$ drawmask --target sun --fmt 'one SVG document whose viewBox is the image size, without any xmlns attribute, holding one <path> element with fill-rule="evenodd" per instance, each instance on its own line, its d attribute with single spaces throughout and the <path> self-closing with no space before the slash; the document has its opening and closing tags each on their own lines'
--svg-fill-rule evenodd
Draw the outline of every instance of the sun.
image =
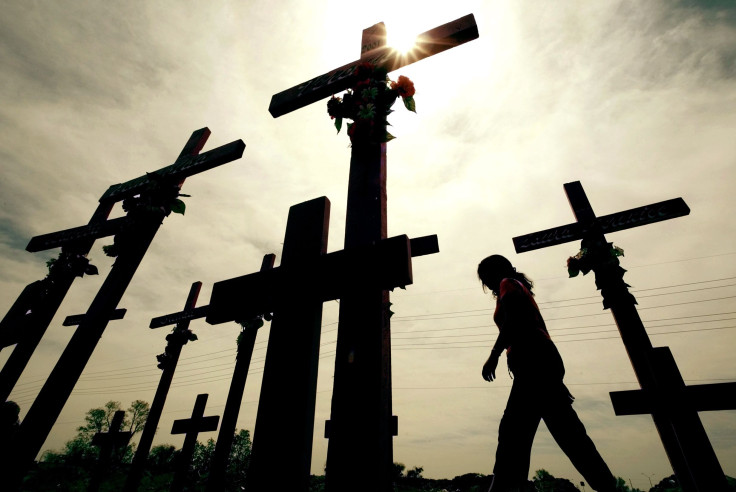
<svg viewBox="0 0 736 492">
<path fill-rule="evenodd" d="M 403 54 L 410 52 L 416 46 L 417 36 L 417 32 L 406 28 L 402 29 L 400 25 L 387 25 L 387 37 L 386 41 L 388 46 Z"/>
</svg>

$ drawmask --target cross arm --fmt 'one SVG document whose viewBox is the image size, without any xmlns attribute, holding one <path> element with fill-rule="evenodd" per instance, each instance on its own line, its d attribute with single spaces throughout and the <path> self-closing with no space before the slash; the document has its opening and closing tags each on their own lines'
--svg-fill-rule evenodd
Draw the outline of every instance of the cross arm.
<svg viewBox="0 0 736 492">
<path fill-rule="evenodd" d="M 149 328 L 153 329 L 176 324 L 182 321 L 188 321 L 202 318 L 207 316 L 209 305 L 197 307 L 191 310 L 183 311 L 153 318 L 150 323 Z"/>
<path fill-rule="evenodd" d="M 98 433 L 94 435 L 90 444 L 93 446 L 103 447 L 108 445 L 115 448 L 126 446 L 132 437 L 132 432 L 128 431 L 120 431 L 113 433 Z"/>
<path fill-rule="evenodd" d="M 275 118 L 306 106 L 348 88 L 353 84 L 355 68 L 365 62 L 386 68 L 390 72 L 480 37 L 473 13 L 465 16 L 420 34 L 417 38 L 416 47 L 408 54 L 404 55 L 387 46 L 373 50 L 366 56 L 298 85 L 274 95 L 269 106 L 269 112 Z"/>
<path fill-rule="evenodd" d="M 648 414 L 656 410 L 658 406 L 670 409 L 687 406 L 697 411 L 707 411 L 736 410 L 736 382 L 721 383 L 686 386 L 681 393 L 669 393 L 667 398 L 663 401 L 643 390 L 635 390 L 611 392 L 610 396 L 616 416 L 629 415 Z"/>
<path fill-rule="evenodd" d="M 152 173 L 161 178 L 181 180 L 191 176 L 211 169 L 240 158 L 244 152 L 245 144 L 242 140 L 238 140 L 198 155 L 183 155 L 174 163 L 169 166 L 160 169 Z M 123 183 L 110 186 L 100 199 L 100 202 L 108 200 L 119 201 L 147 190 L 155 182 L 147 175 L 145 175 Z"/>
<path fill-rule="evenodd" d="M 80 314 L 78 315 L 72 315 L 66 317 L 62 324 L 64 326 L 72 326 L 79 325 L 87 314 Z M 109 319 L 112 320 L 119 320 L 124 319 L 124 317 L 127 312 L 126 308 L 120 308 L 114 310 Z"/>
<path fill-rule="evenodd" d="M 175 420 L 173 423 L 171 434 L 186 434 L 193 430 L 197 432 L 208 432 L 217 430 L 219 423 L 220 416 L 206 416 L 195 420 L 196 424 L 193 425 L 192 419 L 187 419 Z"/>
<path fill-rule="evenodd" d="M 323 302 L 340 298 L 345 292 L 369 286 L 387 290 L 413 283 L 411 265 L 411 243 L 407 236 L 403 235 L 382 240 L 375 245 L 345 249 L 322 256 L 310 264 L 288 267 L 281 266 L 268 271 L 255 273 L 215 283 L 213 287 L 207 323 L 216 324 L 252 317 L 263 313 L 276 311 L 280 305 L 295 297 L 313 296 L 317 300 Z"/>
<path fill-rule="evenodd" d="M 46 234 L 33 237 L 29 242 L 26 248 L 27 252 L 37 252 L 55 248 L 76 241 L 94 239 L 105 237 L 117 234 L 130 221 L 128 217 L 120 217 L 99 223 L 86 225 Z"/>
<path fill-rule="evenodd" d="M 682 198 L 676 198 L 599 217 L 593 222 L 601 233 L 610 233 L 684 216 L 690 214 L 690 209 Z M 586 230 L 580 222 L 569 224 L 513 238 L 516 253 L 520 253 L 582 239 Z"/>
</svg>

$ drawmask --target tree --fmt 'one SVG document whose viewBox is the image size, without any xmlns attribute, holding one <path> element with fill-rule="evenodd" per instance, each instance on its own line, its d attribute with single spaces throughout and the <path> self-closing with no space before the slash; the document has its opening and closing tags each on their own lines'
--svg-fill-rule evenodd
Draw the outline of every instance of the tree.
<svg viewBox="0 0 736 492">
<path fill-rule="evenodd" d="M 644 492 L 639 489 L 637 488 L 631 488 L 627 485 L 625 480 L 621 477 L 617 477 L 617 481 L 616 488 L 617 492 Z"/>
<path fill-rule="evenodd" d="M 403 463 L 400 463 L 394 462 L 392 468 L 392 478 L 394 481 L 404 477 L 404 471 L 406 467 Z"/>
<path fill-rule="evenodd" d="M 252 444 L 249 430 L 244 429 L 237 432 L 234 437 L 226 471 L 228 483 L 235 485 L 244 484 L 250 459 Z"/>
<path fill-rule="evenodd" d="M 97 460 L 99 453 L 98 449 L 90 444 L 95 434 L 108 431 L 115 413 L 121 409 L 121 403 L 116 401 L 108 401 L 103 407 L 95 408 L 88 410 L 84 417 L 84 425 L 78 427 L 76 436 L 65 444 L 62 452 L 47 451 L 43 454 L 42 461 L 68 464 L 87 467 L 92 466 Z M 148 415 L 150 406 L 147 402 L 135 399 L 127 410 L 120 429 L 127 429 L 134 435 L 142 430 Z M 124 450 L 120 450 L 118 454 L 118 461 L 128 462 L 132 457 L 133 445 L 129 444 Z"/>
<path fill-rule="evenodd" d="M 132 436 L 142 431 L 150 411 L 150 406 L 147 402 L 140 400 L 134 400 L 127 410 L 126 418 L 129 418 L 128 430 L 132 433 Z"/>
<path fill-rule="evenodd" d="M 407 472 L 406 477 L 409 479 L 418 479 L 422 478 L 423 467 L 415 466 L 415 467 Z"/>
<path fill-rule="evenodd" d="M 251 440 L 249 431 L 244 429 L 235 433 L 227 463 L 225 475 L 226 490 L 240 490 L 245 481 L 251 453 Z M 195 483 L 205 484 L 209 478 L 211 467 L 211 461 L 214 455 L 216 441 L 211 438 L 204 445 L 198 441 L 195 445 L 190 471 L 190 482 Z"/>
<path fill-rule="evenodd" d="M 557 478 L 544 469 L 540 469 L 535 472 L 533 479 L 534 489 L 538 492 L 579 492 L 579 490 L 573 483 L 566 479 Z"/>
<path fill-rule="evenodd" d="M 160 444 L 152 447 L 149 453 L 148 460 L 148 464 L 150 471 L 154 474 L 170 473 L 174 471 L 177 456 L 178 452 L 174 446 L 169 444 Z"/>
</svg>

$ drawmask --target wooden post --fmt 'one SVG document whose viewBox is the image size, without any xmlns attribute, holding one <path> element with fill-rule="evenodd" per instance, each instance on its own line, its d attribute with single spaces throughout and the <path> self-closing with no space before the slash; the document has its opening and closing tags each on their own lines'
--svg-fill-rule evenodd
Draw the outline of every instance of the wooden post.
<svg viewBox="0 0 736 492">
<path fill-rule="evenodd" d="M 27 469 L 38 453 L 85 367 L 105 329 L 110 318 L 144 256 L 166 214 L 165 204 L 176 197 L 185 178 L 192 175 L 239 158 L 244 150 L 243 141 L 237 141 L 197 156 L 210 134 L 206 127 L 193 133 L 175 163 L 156 172 L 109 188 L 100 201 L 125 199 L 140 195 L 139 199 L 134 199 L 128 216 L 135 226 L 126 228 L 115 237 L 124 245 L 111 270 L 83 319 L 24 419 L 11 445 L 16 451 L 9 459 L 0 464 L 0 475 L 6 477 L 9 490 L 18 488 Z M 144 206 L 139 208 L 134 204 L 148 201 L 163 204 L 157 208 Z"/>
<path fill-rule="evenodd" d="M 99 447 L 99 456 L 97 466 L 88 486 L 88 492 L 96 492 L 99 488 L 105 473 L 106 473 L 112 459 L 112 455 L 116 450 L 127 446 L 132 436 L 131 431 L 119 431 L 125 416 L 125 411 L 120 410 L 115 412 L 114 416 L 107 433 L 96 433 L 91 441 L 91 445 Z"/>
<path fill-rule="evenodd" d="M 238 342 L 236 361 L 220 428 L 211 464 L 207 490 L 211 492 L 219 492 L 225 489 L 225 474 L 235 432 L 240 408 L 256 338 L 258 328 L 251 328 L 243 326 Z M 264 272 L 273 268 L 275 260 L 275 254 L 268 254 L 263 257 L 260 271 Z"/>
<path fill-rule="evenodd" d="M 392 491 L 391 470 L 393 461 L 392 438 L 397 432 L 397 418 L 392 416 L 389 299 L 388 291 L 355 283 L 341 300 L 331 417 L 325 435 L 330 439 L 327 460 L 327 491 Z M 363 31 L 360 59 L 273 96 L 268 110 L 275 118 L 348 88 L 354 83 L 355 68 L 364 62 L 392 71 L 477 38 L 479 33 L 474 18 L 471 14 L 421 34 L 417 38 L 417 48 L 405 56 L 385 45 L 385 29 L 379 24 Z M 386 238 L 386 143 L 380 144 L 354 144 L 352 148 L 346 224 L 345 248 L 369 245 Z"/>
<path fill-rule="evenodd" d="M 171 487 L 171 492 L 179 492 L 183 490 L 199 432 L 207 432 L 216 430 L 219 422 L 219 416 L 212 416 L 204 417 L 204 411 L 208 397 L 208 394 L 198 394 L 193 411 L 190 419 L 178 420 L 174 421 L 171 434 L 186 434 L 185 440 L 177 460 L 175 475 Z"/>
<path fill-rule="evenodd" d="M 167 335 L 167 344 L 164 353 L 156 357 L 159 361 L 158 368 L 163 371 L 139 442 L 125 483 L 125 491 L 133 492 L 137 490 L 143 475 L 147 460 L 173 378 L 183 345 L 187 343 L 188 339 L 187 335 L 191 318 L 186 315 L 191 315 L 194 311 L 201 288 L 202 282 L 194 282 L 191 287 L 183 311 L 169 316 L 183 318 L 176 322 L 176 326 L 171 334 Z M 156 327 L 165 326 L 159 323 Z"/>
<path fill-rule="evenodd" d="M 702 492 L 728 489 L 726 479 L 697 413 L 700 404 L 686 401 L 684 382 L 667 347 L 654 348 L 635 307 L 636 301 L 623 280 L 624 271 L 616 258 L 611 255 L 612 245 L 605 240 L 604 232 L 612 232 L 685 215 L 690 211 L 681 198 L 655 204 L 597 218 L 579 181 L 563 185 L 578 223 L 513 238 L 517 253 L 583 238 L 582 245 L 593 260 L 592 267 L 596 277 L 596 284 L 602 293 L 604 309 L 611 309 L 635 373 L 642 389 L 633 399 L 641 407 L 641 397 L 646 400 L 644 412 L 651 413 L 664 447 L 677 478 L 685 492 Z M 724 393 L 714 397 L 716 392 L 733 390 L 734 385 L 710 387 L 706 390 L 718 406 L 735 408 L 736 399 Z M 611 393 L 614 408 L 620 405 L 622 414 L 632 413 L 625 409 L 633 400 L 625 395 L 622 402 L 617 401 L 616 393 Z"/>
<path fill-rule="evenodd" d="M 397 430 L 396 420 L 392 415 L 389 291 L 359 285 L 359 279 L 350 292 L 343 297 L 340 304 L 331 414 L 327 435 L 329 442 L 327 460 L 327 490 L 384 491 L 392 490 L 391 469 L 393 462 L 392 439 Z M 345 238 L 345 248 L 371 244 L 386 237 L 386 143 L 353 145 L 351 156 Z"/>
</svg>

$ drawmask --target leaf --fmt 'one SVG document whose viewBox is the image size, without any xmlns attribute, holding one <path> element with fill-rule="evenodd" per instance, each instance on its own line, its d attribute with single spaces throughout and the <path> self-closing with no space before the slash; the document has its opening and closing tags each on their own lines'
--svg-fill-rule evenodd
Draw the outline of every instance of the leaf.
<svg viewBox="0 0 736 492">
<path fill-rule="evenodd" d="M 176 199 L 172 202 L 171 209 L 172 213 L 176 213 L 184 215 L 186 207 L 185 203 L 182 200 Z"/>
<path fill-rule="evenodd" d="M 341 130 L 343 119 L 342 117 L 336 117 L 335 120 L 334 124 L 337 130 L 337 132 L 338 134 Z"/>
<path fill-rule="evenodd" d="M 580 271 L 576 269 L 568 268 L 569 279 L 575 277 L 579 275 Z"/>
<path fill-rule="evenodd" d="M 416 105 L 413 96 L 409 96 L 402 99 L 405 106 L 408 110 L 416 113 Z"/>
<path fill-rule="evenodd" d="M 87 264 L 89 265 L 86 265 L 84 273 L 88 275 L 98 275 L 98 268 L 91 264 Z"/>
<path fill-rule="evenodd" d="M 102 247 L 103 252 L 106 256 L 110 257 L 114 257 L 113 258 L 118 256 L 118 251 L 117 247 L 113 244 L 114 245 L 106 245 Z"/>
<path fill-rule="evenodd" d="M 378 94 L 378 89 L 375 87 L 371 87 L 373 88 L 368 88 L 363 90 L 361 94 L 361 97 L 365 100 L 375 100 Z"/>
<path fill-rule="evenodd" d="M 395 137 L 388 132 L 386 132 L 385 139 L 384 141 L 387 142 L 394 139 Z"/>
<path fill-rule="evenodd" d="M 181 197 L 191 197 L 191 195 L 185 194 L 183 194 L 179 193 L 178 196 Z"/>
</svg>

